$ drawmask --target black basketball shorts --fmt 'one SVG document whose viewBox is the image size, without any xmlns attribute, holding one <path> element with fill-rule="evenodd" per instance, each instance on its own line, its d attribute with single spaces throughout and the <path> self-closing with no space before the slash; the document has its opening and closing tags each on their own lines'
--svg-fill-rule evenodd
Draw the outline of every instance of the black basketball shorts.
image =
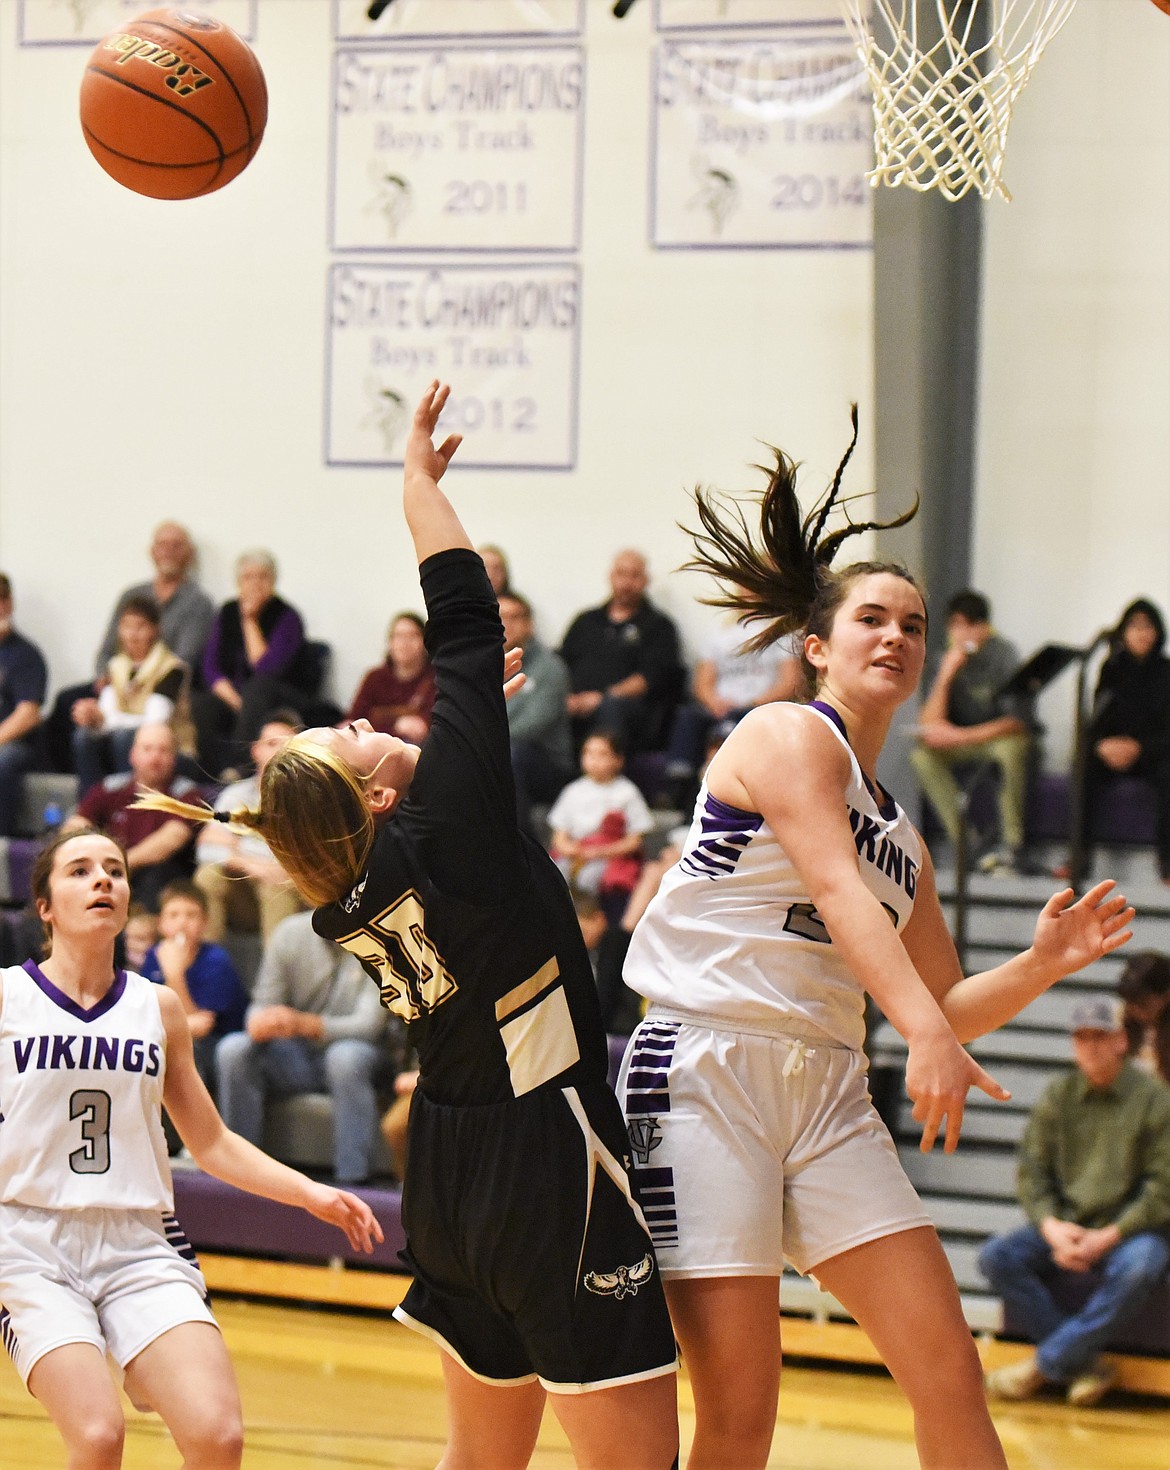
<svg viewBox="0 0 1170 1470">
<path fill-rule="evenodd" d="M 624 1169 L 625 1132 L 619 1107 L 607 1088 L 587 1097 L 576 1089 L 545 1088 L 513 1101 L 472 1108 L 440 1106 L 416 1091 L 410 1118 L 409 1170 L 402 1209 L 408 1245 L 404 1257 L 416 1277 L 395 1317 L 432 1339 L 481 1382 L 510 1386 L 537 1379 L 549 1390 L 561 1393 L 588 1392 L 674 1372 L 678 1360 L 650 1235 Z"/>
</svg>

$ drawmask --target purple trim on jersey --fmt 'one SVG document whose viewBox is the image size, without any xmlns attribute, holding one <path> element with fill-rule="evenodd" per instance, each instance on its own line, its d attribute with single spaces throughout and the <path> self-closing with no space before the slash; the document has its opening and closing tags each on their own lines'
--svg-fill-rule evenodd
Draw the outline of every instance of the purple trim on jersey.
<svg viewBox="0 0 1170 1470">
<path fill-rule="evenodd" d="M 872 782 L 862 769 L 862 780 L 878 808 L 879 813 L 884 820 L 893 820 L 897 814 L 897 805 L 895 800 Z M 838 711 L 826 702 L 815 700 L 808 702 L 808 707 L 815 709 L 827 717 L 852 749 L 843 719 Z"/>
<path fill-rule="evenodd" d="M 114 981 L 107 993 L 88 1010 L 58 989 L 43 973 L 33 960 L 25 960 L 22 967 L 50 1000 L 75 1018 L 88 1023 L 106 1014 L 122 998 L 126 985 L 126 973 L 123 969 L 116 972 Z"/>
<path fill-rule="evenodd" d="M 700 815 L 701 834 L 694 846 L 680 861 L 680 867 L 692 875 L 713 878 L 733 871 L 745 849 L 763 824 L 763 816 L 758 813 L 748 812 L 720 800 L 707 792 Z"/>
</svg>

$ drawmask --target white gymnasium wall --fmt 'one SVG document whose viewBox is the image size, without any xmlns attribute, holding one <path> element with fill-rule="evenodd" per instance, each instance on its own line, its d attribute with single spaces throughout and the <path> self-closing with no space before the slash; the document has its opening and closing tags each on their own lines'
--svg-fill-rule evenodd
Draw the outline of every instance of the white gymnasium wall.
<svg viewBox="0 0 1170 1470">
<path fill-rule="evenodd" d="M 1047 640 L 1084 644 L 1138 594 L 1170 609 L 1170 19 L 1146 0 L 1081 0 L 1066 28 L 1051 44 L 1020 103 L 1009 142 L 1006 173 L 1015 201 L 985 206 L 985 259 L 977 491 L 973 581 L 992 595 L 998 624 L 1026 650 Z M 1066 675 L 1045 701 L 1050 762 L 1065 760 L 1072 679 Z"/>
<path fill-rule="evenodd" d="M 14 576 L 20 625 L 46 649 L 55 688 L 85 677 L 114 593 L 150 572 L 145 550 L 153 523 L 172 515 L 190 525 L 200 545 L 202 579 L 217 601 L 231 594 L 231 562 L 240 548 L 267 544 L 280 558 L 282 591 L 305 612 L 311 633 L 335 646 L 335 693 L 347 700 L 362 670 L 380 658 L 388 615 L 419 602 L 393 471 L 324 467 L 322 444 L 331 21 L 328 0 L 260 0 L 256 45 L 270 85 L 270 123 L 261 151 L 246 173 L 216 196 L 177 204 L 142 199 L 113 184 L 91 159 L 80 136 L 75 99 L 87 50 L 17 47 L 17 0 L 0 0 L 0 565 Z M 697 480 L 741 487 L 765 437 L 791 448 L 822 486 L 848 438 L 847 403 L 857 397 L 869 425 L 872 257 L 866 252 L 657 252 L 647 247 L 646 196 L 652 0 L 643 0 L 619 23 L 608 0 L 586 0 L 588 69 L 579 458 L 571 473 L 451 472 L 451 489 L 474 538 L 503 544 L 551 642 L 578 608 L 602 600 L 609 558 L 620 545 L 644 547 L 651 559 L 655 596 L 695 638 L 711 615 L 694 605 L 695 579 L 669 574 L 686 550 L 674 523 L 688 508 L 683 488 Z M 855 490 L 869 484 L 867 447 L 851 477 Z"/>
</svg>

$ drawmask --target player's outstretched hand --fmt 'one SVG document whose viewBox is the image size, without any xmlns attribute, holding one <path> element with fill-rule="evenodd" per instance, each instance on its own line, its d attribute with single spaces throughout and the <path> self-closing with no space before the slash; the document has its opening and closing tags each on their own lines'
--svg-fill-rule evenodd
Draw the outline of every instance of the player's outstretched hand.
<svg viewBox="0 0 1170 1470">
<path fill-rule="evenodd" d="M 1115 882 L 1106 879 L 1092 888 L 1074 903 L 1074 890 L 1067 888 L 1051 896 L 1038 917 L 1031 949 L 1037 960 L 1057 978 L 1071 974 L 1127 943 L 1133 935 L 1130 926 L 1136 911 L 1128 905 L 1124 895 L 1114 892 Z"/>
<path fill-rule="evenodd" d="M 432 440 L 440 417 L 450 395 L 450 386 L 433 380 L 423 394 L 416 408 L 404 455 L 404 472 L 407 479 L 416 475 L 437 482 L 441 479 L 462 438 L 459 434 L 450 434 L 437 449 Z"/>
<path fill-rule="evenodd" d="M 346 1235 L 352 1248 L 371 1254 L 374 1241 L 381 1243 L 384 1238 L 382 1229 L 368 1204 L 351 1192 L 316 1183 L 306 1207 L 315 1217 L 340 1228 Z"/>
<path fill-rule="evenodd" d="M 526 677 L 522 670 L 523 650 L 520 646 L 505 650 L 504 665 L 504 679 L 503 688 L 506 701 L 510 699 L 525 685 Z"/>
</svg>

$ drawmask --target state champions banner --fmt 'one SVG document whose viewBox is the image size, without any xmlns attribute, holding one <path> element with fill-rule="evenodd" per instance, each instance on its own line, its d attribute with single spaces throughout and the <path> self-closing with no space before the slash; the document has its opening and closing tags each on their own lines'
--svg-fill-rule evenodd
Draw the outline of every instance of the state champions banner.
<svg viewBox="0 0 1170 1470">
<path fill-rule="evenodd" d="M 458 431 L 466 436 L 458 462 L 469 468 L 570 469 L 576 462 L 580 301 L 580 272 L 576 263 L 546 260 L 526 263 L 377 263 L 356 260 L 336 262 L 330 269 L 326 385 L 325 461 L 328 465 L 385 466 L 401 464 L 415 404 L 429 381 L 437 377 L 457 385 L 440 421 L 439 436 Z"/>
<path fill-rule="evenodd" d="M 580 243 L 585 55 L 579 46 L 451 46 L 440 47 L 368 46 L 339 49 L 334 58 L 331 157 L 331 248 L 340 251 L 573 251 Z"/>
<path fill-rule="evenodd" d="M 657 248 L 868 248 L 872 242 L 872 193 L 864 174 L 872 162 L 872 110 L 864 70 L 849 38 L 840 35 L 668 40 L 657 47 L 653 85 L 654 137 L 651 150 L 650 233 Z"/>
</svg>

